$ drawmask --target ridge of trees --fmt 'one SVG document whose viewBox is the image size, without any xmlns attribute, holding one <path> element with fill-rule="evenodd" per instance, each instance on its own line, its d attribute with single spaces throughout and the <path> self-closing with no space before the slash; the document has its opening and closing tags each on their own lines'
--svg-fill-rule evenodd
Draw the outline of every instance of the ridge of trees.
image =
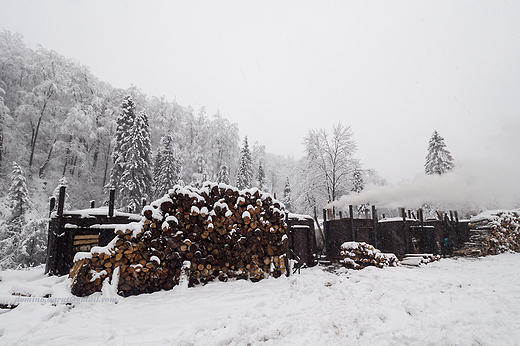
<svg viewBox="0 0 520 346">
<path fill-rule="evenodd" d="M 5 31 L 0 33 L 0 182 L 6 188 L 10 183 L 8 178 L 11 162 L 16 161 L 25 171 L 29 182 L 39 179 L 41 193 L 48 196 L 61 178 L 66 177 L 69 187 L 68 205 L 72 208 L 84 208 L 94 199 L 98 205 L 106 201 L 106 186 L 117 185 L 123 173 L 119 164 L 128 152 L 128 146 L 141 147 L 149 163 L 149 172 L 139 179 L 149 188 L 146 194 L 149 199 L 157 198 L 174 182 L 200 185 L 204 180 L 259 187 L 282 198 L 287 177 L 291 182 L 291 207 L 296 212 L 311 212 L 314 208 L 353 190 L 359 191 L 363 182 L 372 176 L 380 180 L 375 172 L 361 169 L 358 161 L 354 158 L 355 146 L 350 128 L 337 124 L 329 138 L 325 130 L 311 130 L 305 140 L 307 155 L 299 160 L 265 152 L 265 146 L 256 142 L 248 148 L 247 172 L 240 172 L 241 144 L 237 125 L 230 122 L 218 112 L 210 117 L 203 106 L 197 113 L 191 106 L 186 107 L 162 97 L 148 96 L 136 87 L 125 89 L 115 88 L 93 76 L 87 67 L 40 46 L 35 50 L 26 47 L 21 35 Z M 140 143 L 123 140 L 121 129 L 131 130 L 133 121 L 124 122 L 123 113 L 133 119 L 145 114 L 149 137 L 147 145 L 140 136 Z M 337 155 L 332 166 L 324 161 L 325 155 Z M 124 193 L 123 198 L 138 199 L 130 190 Z M 362 177 L 357 174 L 355 186 L 353 172 L 362 172 Z M 160 171 L 164 173 L 164 177 L 151 177 Z"/>
</svg>

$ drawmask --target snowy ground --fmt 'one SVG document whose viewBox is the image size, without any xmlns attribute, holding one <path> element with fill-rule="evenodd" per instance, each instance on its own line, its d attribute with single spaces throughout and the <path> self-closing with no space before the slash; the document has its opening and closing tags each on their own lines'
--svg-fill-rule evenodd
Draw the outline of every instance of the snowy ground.
<svg viewBox="0 0 520 346">
<path fill-rule="evenodd" d="M 243 281 L 209 284 L 203 287 L 191 288 L 178 287 L 171 291 L 118 299 L 118 303 L 86 302 L 71 305 L 27 302 L 12 310 L 0 310 L 0 345 L 253 345 L 257 344 L 274 345 L 520 345 L 520 254 L 504 254 L 480 259 L 445 259 L 420 267 L 368 268 L 361 271 L 341 270 L 333 274 L 320 268 L 307 269 L 289 278 L 270 279 L 255 283 Z M 13 292 L 38 296 L 69 297 L 66 278 L 45 277 L 41 268 L 35 270 L 0 272 L 0 303 L 14 302 Z"/>
</svg>

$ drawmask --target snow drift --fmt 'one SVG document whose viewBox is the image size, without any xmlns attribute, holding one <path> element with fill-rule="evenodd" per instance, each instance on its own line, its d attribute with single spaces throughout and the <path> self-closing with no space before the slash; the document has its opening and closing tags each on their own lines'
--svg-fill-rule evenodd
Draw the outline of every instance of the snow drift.
<svg viewBox="0 0 520 346">
<path fill-rule="evenodd" d="M 117 297 L 119 303 L 86 302 L 70 294 L 65 277 L 45 276 L 42 267 L 25 271 L 0 271 L 0 299 L 17 299 L 13 294 L 76 299 L 78 303 L 72 305 L 44 303 L 22 303 L 14 309 L 0 311 L 0 344 L 6 345 L 283 345 L 517 345 L 520 338 L 520 275 L 517 269 L 520 264 L 520 254 L 502 254 L 478 259 L 445 259 L 419 267 L 387 267 L 383 269 L 371 267 L 358 271 L 343 268 L 335 272 L 330 272 L 318 267 L 302 269 L 300 275 L 263 280 L 257 283 L 243 280 L 224 283 L 216 282 L 194 289 L 176 286 L 173 290 L 125 298 Z M 96 293 L 91 297 L 102 301 L 103 293 Z"/>
</svg>

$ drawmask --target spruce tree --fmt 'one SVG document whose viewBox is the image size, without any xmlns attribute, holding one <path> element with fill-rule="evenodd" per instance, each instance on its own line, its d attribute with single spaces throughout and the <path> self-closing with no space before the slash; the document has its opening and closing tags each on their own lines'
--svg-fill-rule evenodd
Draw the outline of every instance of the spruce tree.
<svg viewBox="0 0 520 346">
<path fill-rule="evenodd" d="M 147 115 L 142 111 L 136 118 L 130 132 L 130 137 L 124 148 L 126 149 L 126 162 L 122 163 L 123 170 L 120 182 L 120 192 L 122 205 L 131 207 L 134 212 L 140 210 L 142 198 L 147 198 L 152 184 L 151 163 L 151 151 L 149 125 Z"/>
<path fill-rule="evenodd" d="M 291 193 L 291 189 L 289 179 L 287 176 L 284 188 L 283 201 L 286 210 L 291 211 L 292 209 Z"/>
<path fill-rule="evenodd" d="M 173 140 L 171 136 L 167 135 L 162 137 L 160 146 L 157 153 L 154 169 L 154 193 L 156 198 L 162 197 L 172 187 L 180 182 L 181 165 L 180 160 L 176 157 L 173 145 Z"/>
<path fill-rule="evenodd" d="M 361 170 L 357 169 L 356 169 L 353 174 L 353 185 L 351 191 L 358 193 L 362 191 L 364 188 L 364 183 L 362 174 Z"/>
<path fill-rule="evenodd" d="M 251 188 L 252 184 L 253 174 L 253 164 L 250 151 L 248 146 L 247 135 L 244 140 L 244 144 L 240 155 L 239 165 L 237 173 L 237 186 L 240 190 L 245 189 Z"/>
<path fill-rule="evenodd" d="M 16 219 L 20 219 L 23 217 L 29 206 L 29 201 L 28 190 L 26 185 L 26 181 L 25 174 L 21 167 L 15 162 L 13 162 L 13 168 L 11 176 L 12 182 L 9 189 L 8 196 L 9 204 L 12 210 L 11 215 L 12 220 Z"/>
<path fill-rule="evenodd" d="M 445 147 L 444 139 L 435 130 L 429 142 L 428 153 L 426 157 L 425 172 L 430 175 L 433 174 L 437 174 L 441 175 L 445 173 L 453 168 L 453 159 L 449 151 Z"/>
<path fill-rule="evenodd" d="M 119 191 L 121 179 L 123 174 L 125 164 L 127 161 L 127 156 L 129 153 L 129 142 L 131 139 L 131 132 L 136 119 L 135 110 L 135 104 L 131 96 L 126 96 L 122 103 L 122 111 L 117 118 L 116 141 L 113 153 L 113 166 L 110 173 L 110 179 L 109 186 Z"/>
<path fill-rule="evenodd" d="M 260 162 L 258 170 L 258 178 L 257 176 L 258 182 L 258 188 L 262 191 L 266 191 L 267 189 L 266 178 L 264 169 L 262 163 Z"/>
<path fill-rule="evenodd" d="M 223 162 L 220 166 L 218 174 L 217 180 L 219 183 L 230 184 L 229 170 L 228 166 L 224 163 Z"/>
</svg>

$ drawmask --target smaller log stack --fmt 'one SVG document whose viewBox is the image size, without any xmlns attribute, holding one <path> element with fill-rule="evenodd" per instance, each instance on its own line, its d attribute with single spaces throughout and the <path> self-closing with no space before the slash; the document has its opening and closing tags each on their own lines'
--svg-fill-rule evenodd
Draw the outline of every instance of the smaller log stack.
<svg viewBox="0 0 520 346">
<path fill-rule="evenodd" d="M 116 229 L 116 237 L 107 247 L 93 247 L 89 253 L 78 253 L 69 276 L 73 279 L 72 291 L 75 295 L 84 296 L 101 290 L 103 283 L 110 282 L 113 287 L 116 279 L 119 294 L 126 296 L 152 292 L 163 289 L 168 290 L 179 284 L 183 267 L 189 268 L 185 274 L 190 286 L 202 284 L 215 280 L 226 281 L 231 278 L 246 279 L 257 281 L 269 276 L 279 277 L 286 272 L 286 228 L 284 206 L 269 195 L 256 189 L 240 191 L 227 185 L 206 183 L 201 189 L 176 186 L 164 197 L 144 208 L 142 222 L 122 226 Z M 114 270 L 118 275 L 113 278 Z"/>
<path fill-rule="evenodd" d="M 340 257 L 341 256 L 340 262 L 346 267 L 350 269 L 362 269 L 368 266 L 375 266 L 381 268 L 385 266 L 398 266 L 398 258 L 393 254 L 385 254 L 371 245 L 364 242 L 346 242 L 341 245 Z"/>
<path fill-rule="evenodd" d="M 473 217 L 469 224 L 470 230 L 470 239 L 461 250 L 455 251 L 455 254 L 466 255 L 472 255 L 481 256 L 494 255 L 509 251 L 520 252 L 520 215 L 518 211 L 499 211 L 495 213 L 486 212 Z"/>
</svg>

